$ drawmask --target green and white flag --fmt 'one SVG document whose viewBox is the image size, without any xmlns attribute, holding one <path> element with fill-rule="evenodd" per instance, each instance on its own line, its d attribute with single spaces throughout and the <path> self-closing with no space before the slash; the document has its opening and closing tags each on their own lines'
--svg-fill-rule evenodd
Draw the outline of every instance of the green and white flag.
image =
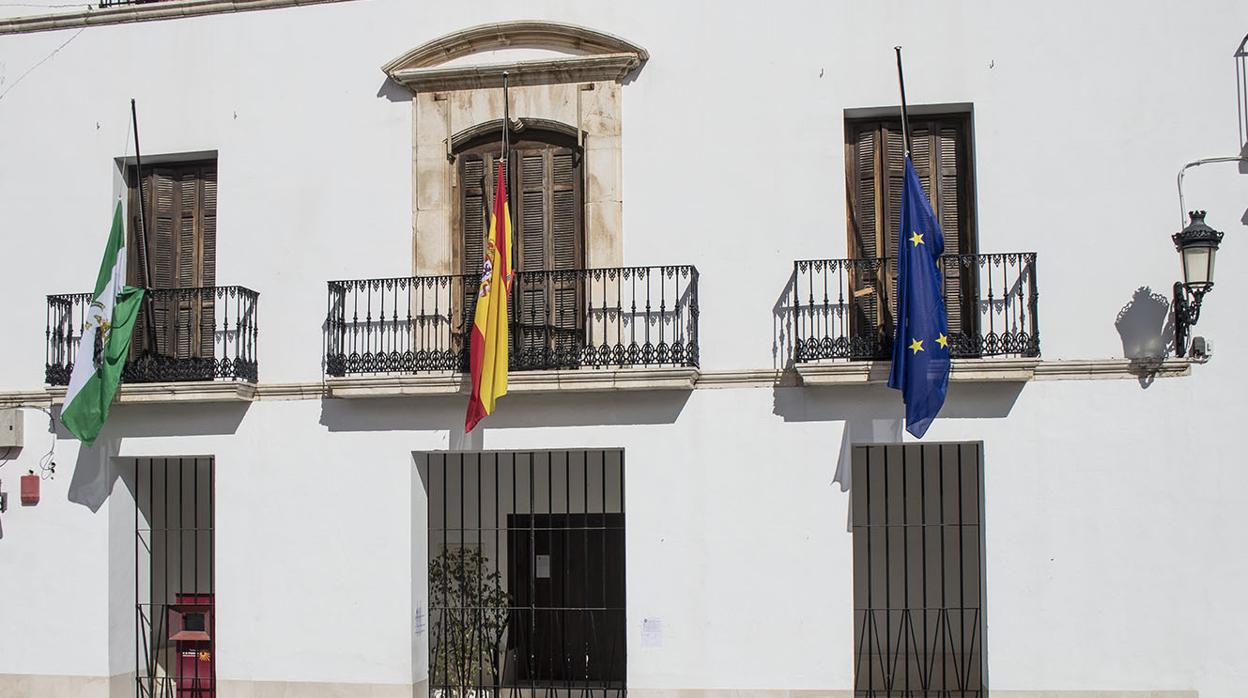
<svg viewBox="0 0 1248 698">
<path fill-rule="evenodd" d="M 122 370 L 128 355 L 132 332 L 143 297 L 143 289 L 125 286 L 126 256 L 122 204 L 118 201 L 91 302 L 86 312 L 82 334 L 61 416 L 62 423 L 86 446 L 90 446 L 98 435 L 108 414 L 110 405 L 120 381 Z"/>
</svg>

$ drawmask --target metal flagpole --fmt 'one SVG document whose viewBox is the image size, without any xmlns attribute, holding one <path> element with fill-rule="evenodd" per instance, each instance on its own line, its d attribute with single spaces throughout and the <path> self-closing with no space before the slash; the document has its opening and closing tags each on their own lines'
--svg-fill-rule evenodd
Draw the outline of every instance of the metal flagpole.
<svg viewBox="0 0 1248 698">
<path fill-rule="evenodd" d="M 910 156 L 910 145 L 907 106 L 905 94 L 903 66 L 902 63 L 902 46 L 895 46 L 896 57 L 900 91 L 901 105 L 901 119 L 903 135 L 903 145 L 905 158 Z"/>
<path fill-rule="evenodd" d="M 502 162 L 506 163 L 508 153 L 507 149 L 509 144 L 509 131 L 510 127 L 509 118 L 509 89 L 508 85 L 509 75 L 509 71 L 503 71 L 503 78 L 504 114 L 502 139 L 503 145 Z"/>
<path fill-rule="evenodd" d="M 509 71 L 503 71 L 503 83 L 504 111 L 502 143 L 502 156 L 500 163 L 506 178 L 509 174 L 508 158 L 509 150 L 509 134 L 510 130 L 509 107 Z M 513 244 L 512 259 L 508 260 L 510 270 L 514 273 L 516 268 L 515 257 L 516 252 Z M 510 206 L 504 208 L 510 219 Z M 510 195 L 509 188 L 506 194 Z M 510 220 L 505 223 L 510 224 Z"/>
<path fill-rule="evenodd" d="M 144 288 L 150 289 L 152 284 L 151 279 L 150 257 L 147 242 L 146 227 L 145 199 L 142 186 L 143 181 L 137 117 L 136 99 L 132 98 L 131 102 L 133 127 L 136 152 L 136 181 L 140 211 L 139 238 L 143 259 L 141 267 L 144 276 L 143 283 Z M 157 349 L 154 316 L 154 311 L 151 304 L 150 294 L 145 293 L 142 303 L 146 306 L 147 324 L 147 331 L 149 342 L 148 352 L 153 352 Z"/>
</svg>

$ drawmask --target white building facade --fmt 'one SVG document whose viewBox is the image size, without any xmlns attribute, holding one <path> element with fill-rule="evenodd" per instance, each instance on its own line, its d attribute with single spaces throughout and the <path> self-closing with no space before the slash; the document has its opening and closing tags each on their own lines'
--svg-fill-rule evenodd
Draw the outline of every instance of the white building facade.
<svg viewBox="0 0 1248 698">
<path fill-rule="evenodd" d="M 1197 324 L 1198 352 L 1176 353 L 1171 284 L 1184 280 L 1170 236 L 1185 226 L 1174 176 L 1189 161 L 1245 152 L 1244 3 L 785 3 L 763 6 L 579 3 L 176 0 L 131 5 L 0 7 L 0 201 L 4 268 L 0 406 L 21 423 L 0 446 L 0 696 L 156 696 L 727 695 L 1237 697 L 1248 677 L 1243 590 L 1248 584 L 1248 477 L 1237 454 L 1248 373 L 1238 362 L 1247 271 L 1248 167 L 1222 162 L 1187 170 L 1182 202 L 1227 237 Z M 946 233 L 945 286 L 955 360 L 946 406 L 921 442 L 904 433 L 901 395 L 887 387 L 900 148 L 895 45 L 903 45 L 915 161 Z M 152 287 L 124 384 L 99 440 L 86 449 L 56 421 L 85 301 L 69 294 L 89 291 L 117 197 L 126 204 L 132 283 Z M 510 193 L 517 229 L 511 391 L 475 432 L 464 435 L 466 336 L 503 122 L 503 72 L 510 83 Z M 29 470 L 41 478 L 38 504 L 22 503 L 19 481 Z M 136 99 L 143 169 L 137 169 L 129 99 Z"/>
</svg>

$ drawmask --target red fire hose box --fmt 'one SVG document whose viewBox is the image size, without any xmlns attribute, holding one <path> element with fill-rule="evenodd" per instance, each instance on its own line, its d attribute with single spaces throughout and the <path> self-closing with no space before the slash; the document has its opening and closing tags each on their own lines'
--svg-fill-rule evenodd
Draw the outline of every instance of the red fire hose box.
<svg viewBox="0 0 1248 698">
<path fill-rule="evenodd" d="M 215 698 L 215 688 L 213 680 L 212 636 L 213 630 L 213 595 L 204 593 L 177 593 L 175 599 L 176 603 L 169 607 L 168 627 L 170 640 L 176 643 L 176 667 L 174 676 L 177 698 Z"/>
<path fill-rule="evenodd" d="M 20 491 L 21 503 L 24 505 L 34 505 L 38 503 L 40 498 L 40 477 L 32 473 L 20 477 Z"/>
</svg>

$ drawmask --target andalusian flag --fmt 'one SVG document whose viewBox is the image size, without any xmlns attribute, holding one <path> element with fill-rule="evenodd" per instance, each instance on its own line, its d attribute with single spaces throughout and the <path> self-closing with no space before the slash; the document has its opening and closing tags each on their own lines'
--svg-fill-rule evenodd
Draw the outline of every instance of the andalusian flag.
<svg viewBox="0 0 1248 698">
<path fill-rule="evenodd" d="M 482 418 L 494 412 L 496 400 L 507 393 L 509 356 L 508 299 L 513 273 L 511 266 L 512 242 L 512 230 L 502 162 L 500 162 L 488 235 L 485 241 L 485 253 L 470 343 L 470 360 L 472 383 L 472 392 L 466 416 L 465 433 L 470 432 Z"/>
<path fill-rule="evenodd" d="M 63 424 L 86 445 L 90 446 L 98 435 L 108 414 L 110 405 L 120 381 L 121 372 L 128 355 L 132 332 L 142 300 L 143 290 L 125 286 L 126 256 L 122 208 L 120 200 L 116 207 L 111 229 L 90 305 L 86 312 L 82 334 L 61 416 Z"/>
</svg>

